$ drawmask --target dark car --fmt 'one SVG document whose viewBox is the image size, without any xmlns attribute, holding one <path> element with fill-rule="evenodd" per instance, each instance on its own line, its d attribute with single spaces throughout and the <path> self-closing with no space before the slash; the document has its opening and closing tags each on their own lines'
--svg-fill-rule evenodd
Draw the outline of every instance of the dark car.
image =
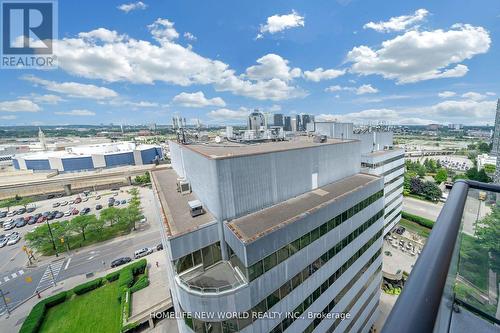
<svg viewBox="0 0 500 333">
<path fill-rule="evenodd" d="M 34 216 L 30 218 L 27 223 L 30 225 L 35 224 L 37 220 Z"/>
<path fill-rule="evenodd" d="M 117 259 L 116 259 L 111 262 L 111 266 L 112 268 L 115 267 L 128 263 L 132 260 L 130 257 L 122 257 Z"/>
<path fill-rule="evenodd" d="M 52 199 L 56 196 L 53 194 L 49 194 L 47 197 L 47 199 Z"/>
<path fill-rule="evenodd" d="M 29 213 L 36 211 L 35 210 L 37 209 L 34 207 L 30 207 L 25 210 Z"/>
<path fill-rule="evenodd" d="M 18 219 L 16 223 L 16 228 L 20 228 L 25 226 L 28 223 L 23 219 Z"/>
<path fill-rule="evenodd" d="M 59 211 L 55 214 L 55 218 L 60 218 L 64 216 L 64 213 Z"/>
<path fill-rule="evenodd" d="M 86 207 L 82 209 L 80 213 L 80 215 L 86 215 L 90 212 L 90 208 Z"/>
<path fill-rule="evenodd" d="M 0 214 L 0 218 L 5 218 L 7 216 L 7 212 L 5 211 L 1 211 Z"/>
<path fill-rule="evenodd" d="M 122 206 L 123 205 L 126 204 L 126 200 L 124 199 L 122 200 L 121 201 Z"/>
<path fill-rule="evenodd" d="M 108 207 L 113 207 L 114 205 L 114 203 L 112 202 L 108 202 Z"/>
<path fill-rule="evenodd" d="M 114 206 L 116 206 L 120 205 L 120 201 L 118 200 L 114 202 Z"/>
<path fill-rule="evenodd" d="M 50 213 L 49 211 L 48 211 L 46 211 L 42 213 L 42 216 L 46 217 L 51 214 Z"/>
<path fill-rule="evenodd" d="M 26 213 L 26 209 L 24 208 L 20 208 L 19 210 L 18 208 L 17 214 L 22 214 Z"/>
<path fill-rule="evenodd" d="M 95 207 L 96 210 L 99 210 L 103 208 L 101 204 L 97 204 Z"/>
<path fill-rule="evenodd" d="M 163 250 L 163 243 L 161 243 L 156 246 L 157 251 Z"/>
<path fill-rule="evenodd" d="M 28 222 L 31 218 L 33 216 L 27 215 L 29 216 L 26 216 L 23 218 L 25 222 Z"/>
</svg>

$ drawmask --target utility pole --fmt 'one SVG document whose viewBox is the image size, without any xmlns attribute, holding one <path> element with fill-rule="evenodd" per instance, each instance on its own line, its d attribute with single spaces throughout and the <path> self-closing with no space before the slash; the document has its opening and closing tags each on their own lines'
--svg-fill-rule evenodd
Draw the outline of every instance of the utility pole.
<svg viewBox="0 0 500 333">
<path fill-rule="evenodd" d="M 48 228 L 51 240 L 56 257 L 58 257 L 58 254 L 56 246 L 53 235 L 48 219 L 46 219 L 46 221 Z"/>
<path fill-rule="evenodd" d="M 1 288 L 0 291 L 0 296 L 2 299 L 8 314 L 9 316 L 11 313 L 7 303 L 5 296 L 9 294 L 9 292 L 5 293 L 4 293 Z"/>
</svg>

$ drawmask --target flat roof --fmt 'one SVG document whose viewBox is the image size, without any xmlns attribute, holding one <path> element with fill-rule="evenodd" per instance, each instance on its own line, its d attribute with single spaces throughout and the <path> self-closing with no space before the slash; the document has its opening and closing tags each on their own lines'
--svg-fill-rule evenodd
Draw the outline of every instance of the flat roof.
<svg viewBox="0 0 500 333">
<path fill-rule="evenodd" d="M 358 140 L 348 139 L 343 140 L 339 139 L 327 139 L 327 141 L 323 143 L 317 143 L 313 142 L 313 137 L 297 137 L 288 141 L 277 141 L 258 143 L 246 144 L 242 143 L 226 142 L 218 144 L 214 143 L 202 144 L 191 144 L 183 146 L 208 158 L 215 159 L 223 159 L 227 158 L 261 154 L 277 152 L 289 150 L 300 149 L 336 144 L 344 144 Z"/>
<path fill-rule="evenodd" d="M 244 216 L 233 220 L 227 225 L 241 241 L 245 243 L 250 243 L 266 234 L 270 233 L 298 220 L 302 219 L 305 214 L 311 213 L 350 193 L 366 186 L 380 179 L 379 176 L 361 173 L 347 177 L 314 190 L 305 193 L 265 209 Z"/>
<path fill-rule="evenodd" d="M 213 216 L 204 206 L 205 214 L 194 217 L 191 216 L 190 209 L 188 202 L 198 200 L 194 193 L 183 195 L 177 191 L 177 187 L 176 182 L 179 177 L 173 169 L 164 169 L 162 170 L 155 170 L 151 172 L 152 180 L 158 196 L 163 214 L 163 222 L 167 228 L 167 234 L 170 236 L 176 236 L 193 231 L 204 225 L 216 221 Z"/>
<path fill-rule="evenodd" d="M 395 148 L 393 149 L 389 149 L 376 151 L 363 154 L 365 156 L 370 157 L 374 157 L 381 156 L 397 152 L 405 154 L 404 153 L 404 149 L 400 148 Z"/>
</svg>

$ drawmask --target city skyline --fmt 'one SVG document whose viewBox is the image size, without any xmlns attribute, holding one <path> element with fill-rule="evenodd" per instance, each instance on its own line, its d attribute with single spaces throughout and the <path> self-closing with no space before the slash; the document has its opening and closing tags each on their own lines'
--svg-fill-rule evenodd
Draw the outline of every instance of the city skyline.
<svg viewBox="0 0 500 333">
<path fill-rule="evenodd" d="M 5 125 L 39 125 L 120 123 L 135 124 L 151 123 L 168 124 L 173 116 L 180 115 L 192 123 L 199 118 L 203 124 L 244 124 L 249 113 L 256 107 L 264 112 L 290 114 L 312 114 L 319 120 L 336 120 L 363 123 L 383 121 L 393 124 L 463 123 L 473 125 L 493 124 L 499 81 L 492 69 L 499 55 L 496 44 L 500 11 L 500 4 L 485 0 L 482 6 L 473 6 L 464 1 L 451 3 L 411 2 L 403 4 L 393 1 L 382 9 L 373 4 L 350 1 L 338 1 L 320 8 L 297 2 L 281 2 L 274 4 L 233 4 L 225 1 L 215 4 L 135 2 L 112 1 L 99 5 L 99 13 L 89 9 L 92 3 L 59 3 L 59 39 L 54 42 L 60 69 L 46 71 L 26 70 L 3 70 L 0 80 L 5 88 L 0 94 L 0 124 Z"/>
</svg>

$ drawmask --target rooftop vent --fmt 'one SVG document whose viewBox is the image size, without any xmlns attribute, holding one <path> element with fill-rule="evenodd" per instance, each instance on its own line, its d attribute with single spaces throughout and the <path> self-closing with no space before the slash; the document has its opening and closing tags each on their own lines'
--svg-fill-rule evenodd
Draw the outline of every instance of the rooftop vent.
<svg viewBox="0 0 500 333">
<path fill-rule="evenodd" d="M 184 178 L 178 178 L 177 181 L 177 191 L 181 193 L 183 195 L 192 193 L 191 192 L 191 187 L 189 181 L 188 181 Z"/>
<path fill-rule="evenodd" d="M 205 212 L 203 208 L 202 203 L 198 200 L 194 200 L 192 201 L 188 201 L 188 204 L 190 209 L 190 213 L 192 217 L 195 217 L 204 214 Z"/>
</svg>

